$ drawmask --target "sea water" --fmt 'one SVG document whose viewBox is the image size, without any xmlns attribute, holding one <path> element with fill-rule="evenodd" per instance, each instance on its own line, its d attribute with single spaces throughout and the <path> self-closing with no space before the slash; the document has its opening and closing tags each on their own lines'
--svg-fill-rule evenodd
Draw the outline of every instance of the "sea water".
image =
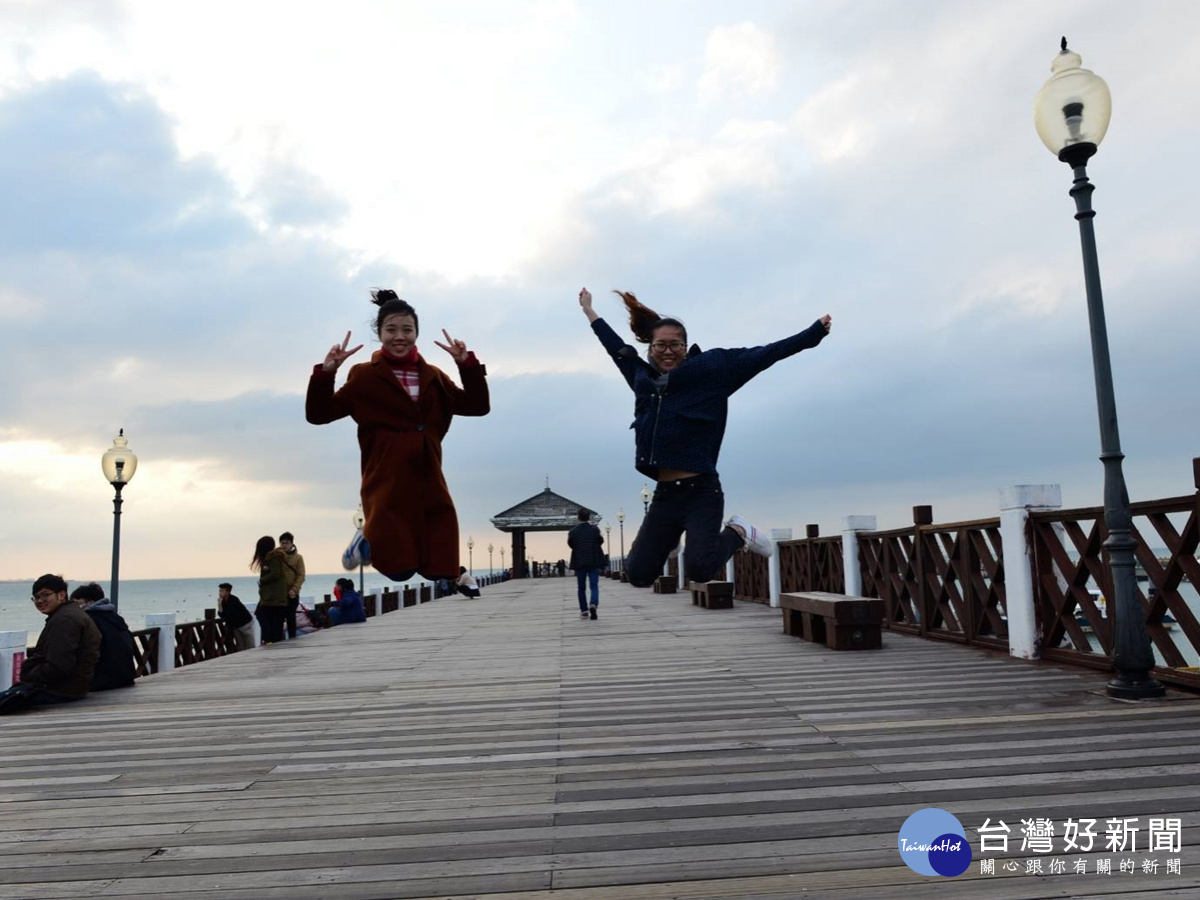
<svg viewBox="0 0 1200 900">
<path fill-rule="evenodd" d="M 232 592 L 251 610 L 258 601 L 257 575 L 183 579 L 121 580 L 119 584 L 118 611 L 132 630 L 144 629 L 146 616 L 150 614 L 174 613 L 177 623 L 202 620 L 206 609 L 217 608 L 218 583 L 227 582 L 233 586 Z M 28 644 L 34 643 L 46 619 L 31 602 L 32 580 L 0 581 L 0 631 L 26 631 Z M 300 595 L 305 605 L 321 602 L 327 593 L 331 595 L 337 578 L 349 577 L 358 585 L 357 573 L 342 573 L 332 574 L 308 574 Z M 378 575 L 367 574 L 364 583 L 366 595 L 381 593 L 384 588 L 399 590 L 407 586 L 416 587 L 425 582 L 417 577 L 403 584 L 392 583 Z M 90 579 L 68 581 L 70 591 Z M 94 579 L 108 593 L 109 581 Z"/>
</svg>

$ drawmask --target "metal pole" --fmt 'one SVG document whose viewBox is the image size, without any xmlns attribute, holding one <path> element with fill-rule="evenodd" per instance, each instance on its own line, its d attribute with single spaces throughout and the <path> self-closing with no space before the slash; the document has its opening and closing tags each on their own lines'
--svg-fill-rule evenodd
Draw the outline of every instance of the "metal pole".
<svg viewBox="0 0 1200 900">
<path fill-rule="evenodd" d="M 621 571 L 625 572 L 625 554 L 623 536 L 623 520 L 619 522 L 621 550 Z"/>
<path fill-rule="evenodd" d="M 114 492 L 114 517 L 112 555 L 110 586 L 110 599 L 116 612 L 118 606 L 119 584 L 120 523 L 122 500 L 121 492 L 123 485 L 123 481 L 113 482 Z M 123 464 L 118 462 L 118 474 Z"/>
<path fill-rule="evenodd" d="M 1091 195 L 1094 189 L 1087 176 L 1085 159 L 1073 165 L 1074 185 L 1070 192 L 1076 203 L 1082 249 L 1102 453 L 1100 457 L 1104 467 L 1104 516 L 1109 536 L 1103 544 L 1109 555 L 1114 605 L 1114 675 L 1107 686 L 1107 695 L 1124 699 L 1142 699 L 1164 695 L 1166 689 L 1148 673 L 1154 665 L 1152 646 L 1145 624 L 1145 614 L 1137 595 L 1135 564 L 1136 542 L 1131 535 L 1132 517 L 1123 472 L 1117 415 L 1093 221 L 1095 214 L 1091 207 Z"/>
<path fill-rule="evenodd" d="M 364 567 L 360 557 L 359 572 L 359 592 L 360 596 L 364 596 L 364 577 L 363 575 Z"/>
</svg>

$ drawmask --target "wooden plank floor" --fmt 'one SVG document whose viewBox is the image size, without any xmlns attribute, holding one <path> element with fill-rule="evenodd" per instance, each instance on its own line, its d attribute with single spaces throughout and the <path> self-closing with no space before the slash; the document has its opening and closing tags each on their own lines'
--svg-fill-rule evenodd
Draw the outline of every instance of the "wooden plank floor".
<svg viewBox="0 0 1200 900">
<path fill-rule="evenodd" d="M 601 900 L 824 897 L 1200 897 L 1200 699 L 1182 694 L 1139 706 L 1104 698 L 1102 677 L 1080 670 L 1023 663 L 973 649 L 886 633 L 882 651 L 840 654 L 782 635 L 778 612 L 748 603 L 717 612 L 693 607 L 687 594 L 659 595 L 604 581 L 600 621 L 579 620 L 572 578 L 500 584 L 475 601 L 446 599 L 352 626 L 170 672 L 66 708 L 0 719 L 0 900 L 92 897 L 265 898 L 488 898 L 492 900 Z M 1149 816 L 1183 819 L 1182 853 L 1139 853 L 1137 874 L 1096 875 L 1094 859 L 1123 856 L 1092 852 L 1087 873 L 1055 875 L 1025 874 L 1021 818 L 1097 818 L 1139 817 L 1143 849 Z M 958 879 L 926 878 L 909 871 L 896 852 L 898 828 L 912 812 L 932 805 L 956 814 L 972 835 L 985 818 L 1004 819 L 1014 831 L 1009 854 L 1021 870 L 982 875 L 977 862 Z M 1179 875 L 1164 872 L 1169 855 L 1183 859 Z M 1140 872 L 1143 858 L 1160 858 L 1156 874 Z"/>
</svg>

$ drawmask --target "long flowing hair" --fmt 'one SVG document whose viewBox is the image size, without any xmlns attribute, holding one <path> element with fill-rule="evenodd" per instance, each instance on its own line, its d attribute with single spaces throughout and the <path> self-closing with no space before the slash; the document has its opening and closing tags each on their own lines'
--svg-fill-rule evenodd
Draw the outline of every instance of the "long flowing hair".
<svg viewBox="0 0 1200 900">
<path fill-rule="evenodd" d="M 275 539 L 269 535 L 265 535 L 257 541 L 254 553 L 250 565 L 251 571 L 259 571 L 268 554 L 275 549 L 276 545 Z"/>
<path fill-rule="evenodd" d="M 682 322 L 675 318 L 662 316 L 639 301 L 633 293 L 616 290 L 613 292 L 622 298 L 628 312 L 630 328 L 638 342 L 648 344 L 652 342 L 654 333 L 658 328 L 666 326 L 678 327 L 683 333 L 683 341 L 687 344 L 687 337 L 686 328 Z"/>
</svg>

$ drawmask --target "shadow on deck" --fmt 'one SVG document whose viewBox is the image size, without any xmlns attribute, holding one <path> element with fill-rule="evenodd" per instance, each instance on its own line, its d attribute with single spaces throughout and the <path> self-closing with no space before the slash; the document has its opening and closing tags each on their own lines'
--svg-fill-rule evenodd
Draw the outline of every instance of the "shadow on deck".
<svg viewBox="0 0 1200 900">
<path fill-rule="evenodd" d="M 495 585 L 479 600 L 444 599 L 370 621 L 147 678 L 133 689 L 97 695 L 70 707 L 0 720 L 0 898 L 150 896 L 186 898 L 403 898 L 432 896 L 582 900 L 689 898 L 1146 896 L 1168 891 L 1200 897 L 1194 828 L 1200 820 L 1200 700 L 1176 693 L 1141 706 L 1107 699 L 1103 676 L 885 632 L 883 651 L 835 652 L 782 635 L 779 612 L 750 603 L 712 612 L 692 606 L 686 593 L 662 596 L 605 580 L 598 622 L 579 619 L 572 578 Z M 976 861 L 957 879 L 924 877 L 903 866 L 896 849 L 900 825 L 926 806 L 949 810 L 965 825 Z M 1062 826 L 1067 818 L 1097 820 L 1093 853 L 1063 852 Z M 1181 819 L 1181 851 L 1150 850 L 1149 819 Z M 1106 822 L 1136 817 L 1137 852 L 1107 852 Z M 1053 853 L 1022 849 L 1022 818 L 1053 821 Z M 981 854 L 977 828 L 987 819 L 1011 828 L 1007 851 Z M 981 874 L 980 858 L 994 860 L 995 874 Z M 1124 859 L 1137 861 L 1134 874 L 1120 874 Z M 1096 873 L 1101 860 L 1111 860 L 1113 875 Z M 1066 874 L 1050 875 L 1055 858 Z"/>
</svg>

